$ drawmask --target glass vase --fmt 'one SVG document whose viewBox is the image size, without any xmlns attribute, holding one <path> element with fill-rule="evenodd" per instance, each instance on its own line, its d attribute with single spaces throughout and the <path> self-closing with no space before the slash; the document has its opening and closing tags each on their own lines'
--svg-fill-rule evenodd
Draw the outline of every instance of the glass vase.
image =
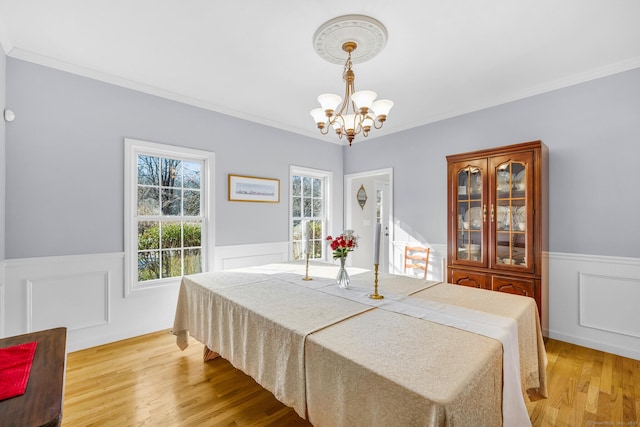
<svg viewBox="0 0 640 427">
<path fill-rule="evenodd" d="M 350 278 L 345 268 L 346 257 L 340 257 L 340 266 L 336 279 L 339 288 L 349 288 Z"/>
</svg>

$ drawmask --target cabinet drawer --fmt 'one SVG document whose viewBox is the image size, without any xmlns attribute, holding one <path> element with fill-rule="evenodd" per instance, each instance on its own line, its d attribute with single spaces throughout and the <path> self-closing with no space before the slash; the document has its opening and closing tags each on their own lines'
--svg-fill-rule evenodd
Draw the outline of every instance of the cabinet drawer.
<svg viewBox="0 0 640 427">
<path fill-rule="evenodd" d="M 535 298 L 535 280 L 529 279 L 514 278 L 502 276 L 497 276 L 493 275 L 491 282 L 491 288 L 492 290 Z"/>
<path fill-rule="evenodd" d="M 454 284 L 471 287 L 483 289 L 489 289 L 487 277 L 485 274 L 479 273 L 475 273 L 462 270 L 450 270 L 450 282 Z"/>
</svg>

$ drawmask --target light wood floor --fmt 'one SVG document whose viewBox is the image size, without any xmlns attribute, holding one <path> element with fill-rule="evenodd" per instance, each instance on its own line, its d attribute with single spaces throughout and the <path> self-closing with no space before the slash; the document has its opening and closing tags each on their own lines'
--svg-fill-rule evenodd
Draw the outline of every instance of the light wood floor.
<svg viewBox="0 0 640 427">
<path fill-rule="evenodd" d="M 283 405 L 251 379 L 221 358 L 202 363 L 202 345 L 191 339 L 191 345 L 182 353 L 175 345 L 175 337 L 164 331 L 68 354 L 63 419 L 64 426 L 310 426 L 307 422 L 298 417 L 293 410 Z M 621 357 L 549 339 L 547 343 L 549 389 L 550 397 L 527 405 L 533 426 L 638 426 L 640 418 L 640 361 Z"/>
</svg>

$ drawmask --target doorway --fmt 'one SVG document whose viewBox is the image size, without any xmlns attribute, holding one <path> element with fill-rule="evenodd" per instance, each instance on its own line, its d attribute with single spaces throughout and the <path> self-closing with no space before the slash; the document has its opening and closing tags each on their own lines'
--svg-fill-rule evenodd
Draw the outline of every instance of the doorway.
<svg viewBox="0 0 640 427">
<path fill-rule="evenodd" d="M 383 274 L 393 270 L 393 173 L 393 169 L 389 168 L 345 175 L 345 203 L 345 216 L 344 221 L 346 229 L 352 229 L 359 238 L 358 248 L 349 256 L 351 266 L 369 269 L 373 269 L 374 236 L 376 223 L 381 222 L 381 232 L 379 271 Z"/>
</svg>

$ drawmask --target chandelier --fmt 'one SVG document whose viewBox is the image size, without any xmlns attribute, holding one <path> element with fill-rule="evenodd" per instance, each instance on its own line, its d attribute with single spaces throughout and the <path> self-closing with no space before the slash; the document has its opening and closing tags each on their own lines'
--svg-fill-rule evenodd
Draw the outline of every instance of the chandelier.
<svg viewBox="0 0 640 427">
<path fill-rule="evenodd" d="M 344 58 L 344 53 L 340 54 L 337 48 L 340 44 L 340 50 L 347 53 L 347 58 L 344 64 L 343 79 L 345 83 L 344 99 L 338 95 L 328 93 L 317 96 L 321 107 L 313 109 L 310 113 L 322 135 L 329 134 L 329 128 L 333 129 L 341 140 L 344 135 L 351 146 L 356 135 L 361 134 L 366 138 L 372 128 L 380 129 L 383 125 L 393 104 L 391 100 L 376 100 L 377 93 L 369 90 L 355 91 L 355 74 L 352 69 L 353 62 L 352 55 L 360 45 L 365 46 L 358 58 L 360 62 L 370 59 L 381 50 L 386 42 L 386 30 L 380 22 L 372 18 L 360 15 L 348 15 L 331 20 L 321 26 L 314 36 L 314 44 L 317 52 L 324 58 L 333 63 Z"/>
</svg>

